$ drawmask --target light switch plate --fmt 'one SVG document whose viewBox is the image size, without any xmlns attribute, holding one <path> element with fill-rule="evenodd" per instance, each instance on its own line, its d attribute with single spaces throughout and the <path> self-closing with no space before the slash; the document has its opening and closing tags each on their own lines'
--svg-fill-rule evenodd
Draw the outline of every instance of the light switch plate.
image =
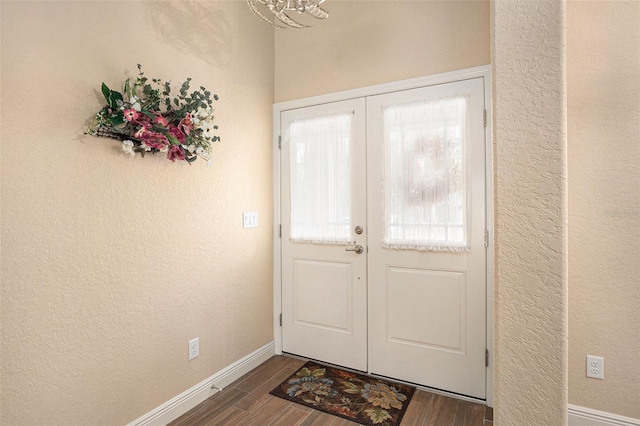
<svg viewBox="0 0 640 426">
<path fill-rule="evenodd" d="M 256 212 L 243 212 L 243 228 L 254 228 L 258 227 L 258 213 Z"/>
</svg>

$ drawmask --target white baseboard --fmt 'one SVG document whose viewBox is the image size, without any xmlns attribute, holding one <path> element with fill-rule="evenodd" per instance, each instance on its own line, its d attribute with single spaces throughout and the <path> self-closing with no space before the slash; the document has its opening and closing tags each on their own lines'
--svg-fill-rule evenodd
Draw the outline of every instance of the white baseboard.
<svg viewBox="0 0 640 426">
<path fill-rule="evenodd" d="M 126 426 L 164 426 L 177 418 L 219 391 L 272 357 L 275 353 L 275 345 L 273 341 L 228 366 L 201 382 L 130 423 Z M 214 385 L 218 390 L 212 388 Z"/>
<path fill-rule="evenodd" d="M 573 405 L 568 405 L 568 426 L 575 426 L 640 426 L 640 419 L 635 419 L 597 410 Z"/>
</svg>

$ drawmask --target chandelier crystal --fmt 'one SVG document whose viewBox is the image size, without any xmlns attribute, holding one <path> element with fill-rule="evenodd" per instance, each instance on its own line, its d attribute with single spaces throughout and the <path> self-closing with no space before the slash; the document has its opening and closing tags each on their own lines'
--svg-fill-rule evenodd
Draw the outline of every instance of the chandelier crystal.
<svg viewBox="0 0 640 426">
<path fill-rule="evenodd" d="M 284 29 L 288 27 L 295 28 L 308 28 L 310 25 L 302 24 L 291 17 L 296 13 L 299 16 L 303 14 L 307 14 L 318 20 L 326 19 L 330 14 L 319 5 L 325 0 L 247 0 L 248 5 L 253 12 L 263 20 L 276 27 Z M 273 19 L 270 19 L 261 12 L 260 9 L 266 10 L 273 15 Z"/>
</svg>

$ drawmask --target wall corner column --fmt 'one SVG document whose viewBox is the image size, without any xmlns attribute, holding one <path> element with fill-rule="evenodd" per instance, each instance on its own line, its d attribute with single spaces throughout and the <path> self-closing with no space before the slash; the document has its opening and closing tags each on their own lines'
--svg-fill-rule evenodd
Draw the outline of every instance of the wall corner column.
<svg viewBox="0 0 640 426">
<path fill-rule="evenodd" d="M 568 317 L 566 152 L 567 154 L 565 48 L 566 0 L 494 0 L 491 12 L 492 25 L 494 192 L 495 237 L 494 358 L 494 415 L 496 425 L 523 425 L 527 424 L 566 425 L 568 396 Z"/>
</svg>

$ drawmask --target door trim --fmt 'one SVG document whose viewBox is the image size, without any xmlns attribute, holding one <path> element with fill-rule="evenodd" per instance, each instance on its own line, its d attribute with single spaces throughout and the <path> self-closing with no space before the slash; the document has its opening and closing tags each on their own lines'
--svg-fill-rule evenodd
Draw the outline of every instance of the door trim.
<svg viewBox="0 0 640 426">
<path fill-rule="evenodd" d="M 493 259 L 494 255 L 493 245 L 494 237 L 493 192 L 493 168 L 491 96 L 491 65 L 476 67 L 428 76 L 322 95 L 274 104 L 273 109 L 272 157 L 273 161 L 272 175 L 273 181 L 273 317 L 275 350 L 277 354 L 282 354 L 282 329 L 280 325 L 280 314 L 282 310 L 281 293 L 282 289 L 280 224 L 281 226 L 280 161 L 279 138 L 281 132 L 280 117 L 282 111 L 328 103 L 377 95 L 481 77 L 484 81 L 485 107 L 487 117 L 485 131 L 485 150 L 486 224 L 488 232 L 486 291 L 487 315 L 486 321 L 487 327 L 487 347 L 489 354 L 486 381 L 486 402 L 488 406 L 493 407 L 493 361 L 495 351 L 493 337 L 494 317 L 493 313 L 494 281 Z"/>
</svg>

